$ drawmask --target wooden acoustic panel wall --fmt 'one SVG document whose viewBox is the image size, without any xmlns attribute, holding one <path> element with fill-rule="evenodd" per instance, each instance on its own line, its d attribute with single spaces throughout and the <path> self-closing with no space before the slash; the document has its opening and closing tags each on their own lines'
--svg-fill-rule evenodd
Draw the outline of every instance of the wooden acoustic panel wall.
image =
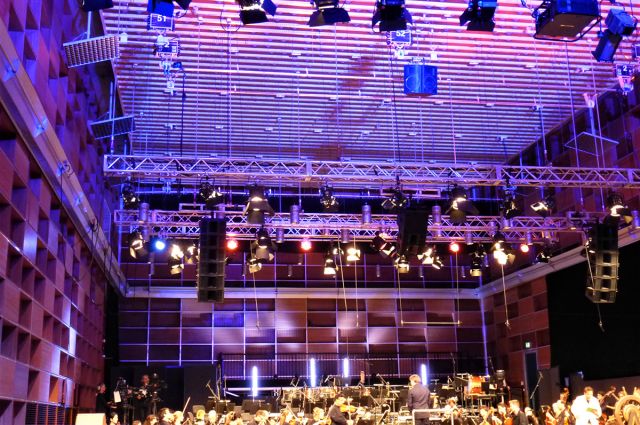
<svg viewBox="0 0 640 425">
<path fill-rule="evenodd" d="M 500 292 L 484 299 L 484 306 L 489 354 L 496 360 L 495 369 L 504 369 L 507 373 L 508 382 L 516 383 L 524 382 L 524 353 L 533 351 L 537 353 L 538 369 L 546 369 L 550 367 L 550 357 L 549 320 L 547 304 L 547 296 L 546 279 L 543 277 L 520 285 L 507 291 L 505 307 L 504 294 Z M 508 316 L 510 327 L 505 324 Z M 530 349 L 525 346 L 526 342 L 530 343 Z"/>
<path fill-rule="evenodd" d="M 440 300 L 404 299 L 401 310 L 398 299 L 366 299 L 354 300 L 332 299 L 260 299 L 256 308 L 255 300 L 227 299 L 221 304 L 201 303 L 191 299 L 130 298 L 121 300 L 119 316 L 120 334 L 120 361 L 126 363 L 160 365 L 211 363 L 223 357 L 230 359 L 233 355 L 269 359 L 281 358 L 283 363 L 291 360 L 290 356 L 310 354 L 369 355 L 392 353 L 401 356 L 419 356 L 428 352 L 439 354 L 450 363 L 450 353 L 458 353 L 462 356 L 476 358 L 483 356 L 482 318 L 477 300 Z M 452 313 L 456 313 L 462 322 L 461 326 L 402 325 L 402 322 L 451 321 Z M 399 372 L 396 364 L 390 374 Z"/>
</svg>

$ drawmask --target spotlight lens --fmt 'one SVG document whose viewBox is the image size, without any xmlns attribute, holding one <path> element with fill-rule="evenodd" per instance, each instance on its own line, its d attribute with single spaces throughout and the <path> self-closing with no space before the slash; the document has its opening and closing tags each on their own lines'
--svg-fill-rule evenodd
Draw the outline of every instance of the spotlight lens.
<svg viewBox="0 0 640 425">
<path fill-rule="evenodd" d="M 530 250 L 530 246 L 524 243 L 520 245 L 520 251 L 523 253 L 528 253 Z"/>
<path fill-rule="evenodd" d="M 458 253 L 460 250 L 460 246 L 458 243 L 454 242 L 450 244 L 449 248 L 452 253 Z"/>
<path fill-rule="evenodd" d="M 158 239 L 154 241 L 154 249 L 157 251 L 164 251 L 166 247 L 166 243 L 164 240 Z"/>
<path fill-rule="evenodd" d="M 306 240 L 301 241 L 301 248 L 303 251 L 307 251 L 311 250 L 312 246 L 311 241 L 304 239 Z"/>
<path fill-rule="evenodd" d="M 228 250 L 232 251 L 237 249 L 239 245 L 237 240 L 233 239 L 228 239 L 226 245 Z"/>
</svg>

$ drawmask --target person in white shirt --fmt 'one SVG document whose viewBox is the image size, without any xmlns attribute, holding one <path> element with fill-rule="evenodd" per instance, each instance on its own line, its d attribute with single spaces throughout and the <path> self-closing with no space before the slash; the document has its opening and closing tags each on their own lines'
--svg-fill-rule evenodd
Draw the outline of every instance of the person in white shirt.
<svg viewBox="0 0 640 425">
<path fill-rule="evenodd" d="M 601 407 L 596 397 L 594 397 L 592 387 L 586 386 L 583 395 L 576 397 L 571 407 L 571 411 L 576 419 L 575 425 L 598 425 L 599 419 L 602 415 Z"/>
</svg>

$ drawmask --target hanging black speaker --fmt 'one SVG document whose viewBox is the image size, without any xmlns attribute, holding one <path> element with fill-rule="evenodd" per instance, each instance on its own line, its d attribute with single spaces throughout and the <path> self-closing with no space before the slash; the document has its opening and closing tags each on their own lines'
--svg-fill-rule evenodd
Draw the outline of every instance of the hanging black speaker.
<svg viewBox="0 0 640 425">
<path fill-rule="evenodd" d="M 207 218 L 200 221 L 200 231 L 199 258 L 197 276 L 197 293 L 198 301 L 209 302 L 222 302 L 224 299 L 224 287 L 226 262 L 225 257 L 226 221 L 222 219 Z"/>
</svg>

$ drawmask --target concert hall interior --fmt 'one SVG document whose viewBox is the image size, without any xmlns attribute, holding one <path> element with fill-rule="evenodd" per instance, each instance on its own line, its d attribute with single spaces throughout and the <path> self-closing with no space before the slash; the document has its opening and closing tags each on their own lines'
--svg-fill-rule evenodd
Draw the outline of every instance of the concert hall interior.
<svg viewBox="0 0 640 425">
<path fill-rule="evenodd" d="M 637 22 L 640 0 L 0 0 L 0 425 L 174 424 L 214 425 L 541 425 L 640 425 L 640 242 L 640 42 Z"/>
</svg>

